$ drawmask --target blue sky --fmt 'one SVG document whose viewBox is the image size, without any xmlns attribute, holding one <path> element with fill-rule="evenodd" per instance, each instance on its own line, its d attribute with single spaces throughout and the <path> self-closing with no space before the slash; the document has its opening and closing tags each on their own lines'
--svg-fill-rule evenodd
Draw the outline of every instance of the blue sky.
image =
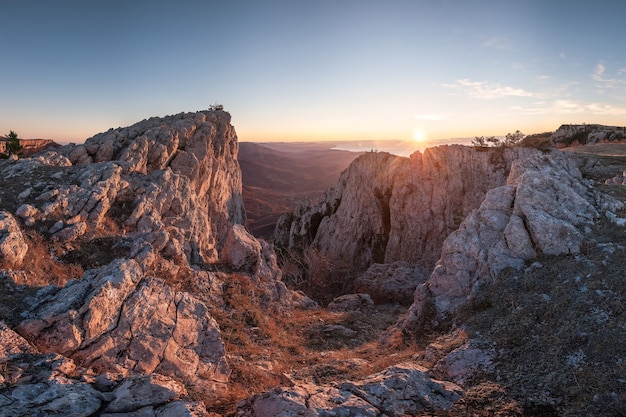
<svg viewBox="0 0 626 417">
<path fill-rule="evenodd" d="M 611 1 L 580 2 L 562 1 L 355 1 L 342 0 L 238 1 L 58 1 L 0 0 L 0 135 L 14 129 L 23 138 L 50 138 L 63 142 L 79 142 L 111 127 L 125 126 L 148 117 L 202 109 L 219 102 L 231 113 L 240 141 L 382 139 L 410 140 L 419 137 L 429 140 L 480 135 L 502 135 L 515 130 L 532 133 L 555 130 L 562 123 L 598 123 L 626 125 L 626 3 Z"/>
</svg>

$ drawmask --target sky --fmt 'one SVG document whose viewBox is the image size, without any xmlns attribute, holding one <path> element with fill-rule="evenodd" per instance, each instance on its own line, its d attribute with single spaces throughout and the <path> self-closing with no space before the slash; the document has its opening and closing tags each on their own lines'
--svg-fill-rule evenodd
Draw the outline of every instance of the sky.
<svg viewBox="0 0 626 417">
<path fill-rule="evenodd" d="M 442 1 L 360 0 L 219 1 L 67 0 L 0 0 L 0 135 L 13 130 L 23 138 L 50 138 L 62 143 L 81 143 L 94 134 L 152 117 L 206 109 L 213 104 L 221 104 L 229 111 L 240 141 L 397 140 L 436 142 L 441 139 L 505 134 L 519 129 L 525 134 L 553 131 L 564 123 L 597 123 L 626 126 L 626 2 L 597 0 L 582 2 L 554 0 Z"/>
</svg>

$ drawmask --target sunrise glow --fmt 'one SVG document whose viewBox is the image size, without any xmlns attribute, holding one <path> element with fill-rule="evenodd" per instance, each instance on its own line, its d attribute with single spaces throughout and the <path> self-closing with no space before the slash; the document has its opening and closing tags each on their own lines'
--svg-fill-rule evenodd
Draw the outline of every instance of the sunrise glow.
<svg viewBox="0 0 626 417">
<path fill-rule="evenodd" d="M 425 141 L 426 139 L 426 134 L 423 130 L 417 129 L 413 131 L 413 140 L 420 143 Z"/>
<path fill-rule="evenodd" d="M 73 3 L 40 1 L 3 3 L 3 23 L 0 27 L 0 54 L 12 62 L 0 68 L 0 135 L 14 129 L 22 137 L 81 142 L 96 133 L 149 117 L 202 110 L 218 102 L 230 113 L 240 141 L 391 140 L 435 143 L 448 138 L 500 135 L 519 130 L 527 134 L 556 130 L 563 123 L 597 123 L 623 126 L 626 115 L 626 50 L 622 31 L 626 2 L 612 2 L 599 9 L 592 1 L 573 6 L 565 1 L 483 2 L 400 2 L 325 1 L 305 2 L 203 2 L 180 0 L 173 11 L 170 3 L 139 0 L 128 3 L 93 2 Z M 589 15 L 602 22 L 602 30 L 579 30 L 589 25 Z M 115 21 L 119 30 L 111 31 L 109 22 Z M 165 57 L 162 51 L 176 51 Z"/>
</svg>

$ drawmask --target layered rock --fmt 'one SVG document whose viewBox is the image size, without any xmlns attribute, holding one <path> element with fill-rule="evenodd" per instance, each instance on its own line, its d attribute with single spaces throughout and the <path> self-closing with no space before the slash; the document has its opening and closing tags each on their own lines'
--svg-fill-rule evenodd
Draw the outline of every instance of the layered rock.
<svg viewBox="0 0 626 417">
<path fill-rule="evenodd" d="M 302 384 L 289 387 L 281 387 L 267 393 L 256 395 L 238 404 L 238 415 L 248 417 L 267 417 L 281 415 L 303 415 L 307 416 L 336 415 L 347 416 L 352 415 L 377 417 L 382 415 L 391 416 L 416 415 L 420 413 L 441 411 L 450 408 L 454 402 L 462 396 L 463 392 L 461 388 L 452 383 L 435 380 L 429 377 L 426 369 L 412 364 L 399 364 L 360 381 L 329 385 Z"/>
<path fill-rule="evenodd" d="M 4 348 L 0 357 L 0 365 L 3 370 L 0 382 L 0 417 L 24 417 L 36 415 L 93 416 L 127 416 L 132 415 L 150 417 L 163 416 L 209 416 L 204 406 L 189 399 L 187 391 L 183 385 L 169 378 L 155 374 L 125 378 L 108 374 L 97 376 L 82 368 L 77 367 L 73 361 L 60 355 L 41 353 L 24 339 L 0 322 L 0 345 Z"/>
<path fill-rule="evenodd" d="M 584 244 L 584 227 L 590 225 L 606 210 L 613 212 L 621 207 L 621 203 L 596 193 L 590 185 L 584 182 L 574 160 L 555 150 L 550 156 L 534 155 L 513 162 L 506 184 L 489 191 L 479 208 L 472 211 L 457 230 L 450 234 L 443 244 L 440 258 L 428 280 L 416 289 L 414 303 L 401 325 L 404 332 L 411 334 L 419 333 L 421 329 L 442 326 L 456 312 L 476 295 L 482 284 L 494 279 L 506 268 L 520 269 L 539 254 L 548 255 L 578 254 Z"/>
<path fill-rule="evenodd" d="M 185 382 L 187 386 L 202 388 L 208 395 L 223 389 L 229 375 L 224 349 L 217 324 L 211 317 L 205 304 L 189 294 L 175 292 L 161 280 L 144 276 L 135 260 L 119 260 L 100 269 L 88 271 L 80 281 L 72 281 L 60 289 L 46 288 L 33 300 L 36 304 L 29 314 L 29 318 L 20 324 L 17 330 L 44 352 L 56 352 L 79 362 L 100 372 L 116 372 L 125 375 L 159 373 Z"/>
<path fill-rule="evenodd" d="M 382 153 L 368 153 L 356 159 L 342 175 L 336 188 L 328 191 L 324 200 L 316 205 L 306 203 L 280 219 L 275 235 L 275 243 L 280 246 L 302 249 L 311 246 L 329 258 L 349 260 L 357 268 L 363 270 L 375 263 L 388 263 L 400 261 L 431 267 L 438 258 L 443 241 L 473 209 L 478 207 L 489 189 L 505 184 L 512 162 L 520 157 L 538 151 L 525 148 L 481 149 L 452 145 L 427 149 L 423 154 L 416 152 L 409 158 Z"/>
<path fill-rule="evenodd" d="M 559 147 L 564 147 L 589 144 L 593 144 L 603 142 L 623 142 L 626 138 L 626 127 L 610 126 L 595 124 L 583 124 L 579 125 L 573 124 L 566 124 L 560 126 L 551 136 L 552 143 Z"/>
<path fill-rule="evenodd" d="M 116 221 L 130 237 L 155 243 L 155 234 L 159 234 L 158 250 L 168 257 L 186 259 L 191 262 L 218 262 L 221 248 L 233 224 L 244 224 L 245 218 L 241 194 L 241 175 L 237 159 L 237 138 L 228 113 L 221 111 L 205 111 L 145 120 L 127 128 L 113 129 L 90 138 L 82 145 L 70 145 L 37 157 L 19 160 L 4 170 L 5 177 L 15 179 L 27 172 L 40 178 L 41 182 L 22 190 L 18 203 L 27 204 L 18 211 L 29 224 L 55 222 L 54 228 L 50 230 L 56 240 L 63 242 L 75 240 L 90 230 L 107 228 L 106 216 L 112 211 Z"/>
</svg>

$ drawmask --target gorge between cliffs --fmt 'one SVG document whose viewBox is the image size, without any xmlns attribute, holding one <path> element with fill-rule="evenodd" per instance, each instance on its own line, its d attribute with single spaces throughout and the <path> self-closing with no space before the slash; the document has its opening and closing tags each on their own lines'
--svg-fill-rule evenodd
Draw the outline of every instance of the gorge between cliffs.
<svg viewBox="0 0 626 417">
<path fill-rule="evenodd" d="M 125 128 L 112 129 L 75 144 L 1 161 L 0 214 L 0 416 L 220 416 L 626 416 L 626 289 L 624 285 L 626 226 L 625 156 L 563 152 L 555 148 L 439 146 L 404 157 L 370 151 L 353 160 L 321 198 L 303 201 L 279 219 L 271 240 L 258 239 L 247 230 L 238 139 L 229 114 L 221 109 L 147 119 Z M 568 137 L 561 128 L 552 138 L 562 141 Z"/>
</svg>

